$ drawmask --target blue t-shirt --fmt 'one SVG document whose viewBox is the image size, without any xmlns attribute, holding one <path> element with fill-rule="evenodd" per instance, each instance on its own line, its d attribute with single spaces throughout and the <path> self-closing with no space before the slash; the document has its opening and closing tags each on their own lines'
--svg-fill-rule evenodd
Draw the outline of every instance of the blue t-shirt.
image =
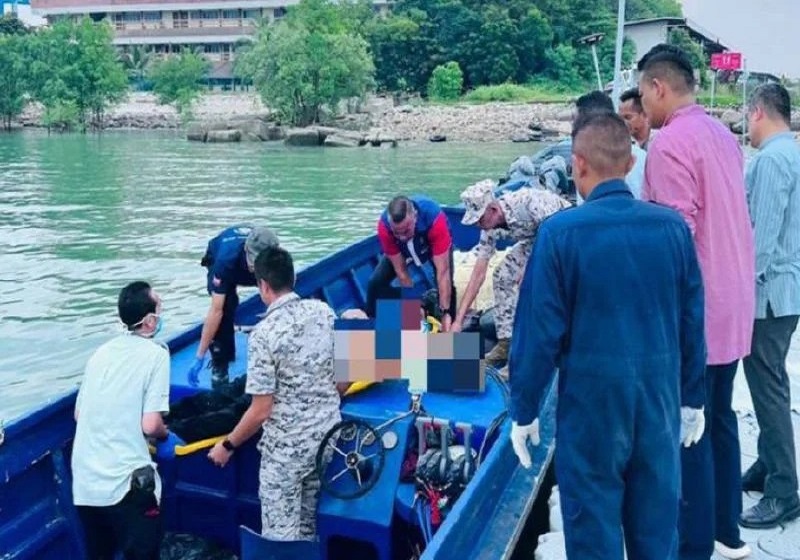
<svg viewBox="0 0 800 560">
<path fill-rule="evenodd" d="M 252 228 L 250 225 L 237 225 L 226 229 L 209 241 L 205 258 L 211 262 L 208 266 L 207 287 L 209 294 L 228 294 L 238 286 L 256 286 L 255 275 L 248 270 L 244 248 L 246 239 Z"/>
</svg>

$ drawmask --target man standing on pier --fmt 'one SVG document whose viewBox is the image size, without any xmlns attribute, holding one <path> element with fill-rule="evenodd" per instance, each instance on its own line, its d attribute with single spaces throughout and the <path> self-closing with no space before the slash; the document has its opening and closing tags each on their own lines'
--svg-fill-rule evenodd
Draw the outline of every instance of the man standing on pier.
<svg viewBox="0 0 800 560">
<path fill-rule="evenodd" d="M 674 208 L 683 216 L 694 236 L 704 283 L 707 354 L 705 412 L 708 429 L 699 444 L 682 452 L 681 560 L 709 560 L 715 548 L 727 558 L 742 558 L 751 552 L 741 539 L 738 523 L 742 509 L 741 462 L 737 417 L 732 409 L 733 384 L 739 361 L 750 353 L 755 305 L 754 273 L 755 257 L 753 235 L 747 207 L 743 175 L 743 154 L 736 139 L 728 129 L 696 103 L 694 95 L 695 77 L 687 54 L 678 47 L 663 44 L 653 47 L 638 63 L 640 92 L 644 109 L 651 125 L 659 131 L 650 144 L 646 163 L 643 199 Z"/>
<path fill-rule="evenodd" d="M 573 130 L 573 179 L 586 202 L 579 207 L 556 213 L 541 224 L 520 290 L 509 359 L 513 448 L 524 468 L 532 466 L 526 439 L 539 444 L 538 416 L 544 395 L 558 367 L 556 478 L 560 488 L 567 557 L 583 560 L 623 560 L 624 547 L 630 560 L 677 559 L 680 466 L 679 447 L 695 444 L 703 433 L 703 422 L 682 422 L 683 418 L 702 419 L 704 354 L 702 280 L 690 231 L 676 211 L 636 200 L 623 179 L 633 165 L 631 138 L 623 120 L 611 111 L 578 119 Z"/>
<path fill-rule="evenodd" d="M 199 374 L 205 362 L 206 351 L 211 350 L 212 389 L 220 388 L 228 382 L 228 364 L 235 359 L 235 336 L 234 327 L 235 313 L 239 303 L 237 286 L 256 286 L 256 281 L 253 271 L 254 261 L 259 252 L 267 247 L 278 246 L 279 242 L 277 237 L 269 228 L 240 225 L 228 228 L 209 241 L 206 253 L 200 264 L 207 268 L 207 289 L 211 297 L 211 305 L 204 322 L 195 360 L 188 373 L 189 383 L 194 386 L 199 385 Z"/>
<path fill-rule="evenodd" d="M 790 382 L 786 368 L 786 357 L 800 314 L 800 150 L 790 129 L 791 103 L 789 93 L 780 84 L 766 84 L 755 90 L 750 101 L 748 115 L 751 144 L 760 151 L 751 161 L 746 175 L 747 197 L 755 235 L 756 257 L 756 315 L 752 343 L 752 352 L 744 361 L 744 368 L 760 430 L 758 442 L 758 458 L 742 477 L 742 486 L 745 491 L 757 491 L 764 494 L 760 502 L 742 513 L 741 524 L 746 527 L 760 529 L 775 527 L 800 515 L 800 508 L 790 393 Z"/>
<path fill-rule="evenodd" d="M 641 103 L 641 97 L 637 88 L 633 88 L 624 92 L 620 97 L 619 114 L 624 119 L 633 139 L 642 150 L 646 151 L 650 142 L 651 132 L 651 128 Z"/>
</svg>

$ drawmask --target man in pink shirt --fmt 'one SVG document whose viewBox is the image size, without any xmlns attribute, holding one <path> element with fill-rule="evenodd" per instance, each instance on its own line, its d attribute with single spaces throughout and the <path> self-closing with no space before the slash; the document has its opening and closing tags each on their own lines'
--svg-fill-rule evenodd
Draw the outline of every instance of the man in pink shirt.
<svg viewBox="0 0 800 560">
<path fill-rule="evenodd" d="M 680 560 L 709 559 L 715 548 L 726 558 L 743 558 L 751 552 L 740 536 L 738 521 L 742 508 L 740 451 L 737 419 L 731 407 L 733 384 L 739 360 L 750 353 L 755 307 L 754 273 L 755 264 L 754 241 L 748 213 L 743 174 L 743 156 L 735 137 L 718 121 L 709 116 L 695 101 L 693 68 L 685 52 L 675 46 L 657 45 L 639 61 L 639 87 L 645 112 L 652 127 L 661 130 L 651 142 L 646 163 L 643 198 L 675 209 L 682 214 L 694 236 L 705 288 L 705 331 L 707 351 L 705 416 L 707 429 L 699 444 L 682 450 L 682 491 Z"/>
</svg>

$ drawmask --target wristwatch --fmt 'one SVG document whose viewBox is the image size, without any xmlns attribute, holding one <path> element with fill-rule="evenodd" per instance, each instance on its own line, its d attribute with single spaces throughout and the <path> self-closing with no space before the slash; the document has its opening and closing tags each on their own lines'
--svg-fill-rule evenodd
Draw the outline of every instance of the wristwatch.
<svg viewBox="0 0 800 560">
<path fill-rule="evenodd" d="M 449 306 L 447 308 L 443 307 L 440 306 L 438 311 L 439 311 L 440 316 L 442 317 L 446 314 L 450 315 L 450 311 Z"/>
<path fill-rule="evenodd" d="M 228 438 L 225 438 L 222 442 L 223 447 L 228 451 L 232 453 L 233 452 L 234 452 L 236 448 Z"/>
</svg>

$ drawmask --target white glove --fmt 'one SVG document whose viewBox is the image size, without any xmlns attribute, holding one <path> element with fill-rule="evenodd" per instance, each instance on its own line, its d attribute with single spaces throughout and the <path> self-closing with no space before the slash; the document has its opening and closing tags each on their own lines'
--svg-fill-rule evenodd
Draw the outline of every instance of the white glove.
<svg viewBox="0 0 800 560">
<path fill-rule="evenodd" d="M 512 444 L 514 451 L 523 467 L 527 469 L 531 467 L 531 458 L 527 446 L 527 440 L 529 437 L 533 446 L 538 446 L 540 442 L 539 431 L 539 422 L 537 417 L 531 424 L 520 426 L 516 422 L 512 422 L 511 437 Z"/>
<path fill-rule="evenodd" d="M 696 443 L 700 440 L 704 432 L 705 424 L 704 407 L 697 409 L 686 407 L 681 407 L 681 426 L 680 439 L 683 446 L 687 448 Z"/>
</svg>

